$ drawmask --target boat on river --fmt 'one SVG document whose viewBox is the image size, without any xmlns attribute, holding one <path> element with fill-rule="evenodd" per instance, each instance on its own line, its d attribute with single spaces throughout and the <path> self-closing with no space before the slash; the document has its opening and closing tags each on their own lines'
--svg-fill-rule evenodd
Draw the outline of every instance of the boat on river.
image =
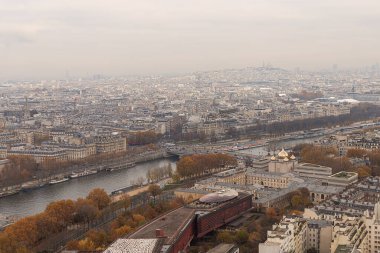
<svg viewBox="0 0 380 253">
<path fill-rule="evenodd" d="M 1 192 L 0 193 L 0 198 L 8 196 L 14 195 L 20 192 L 22 190 L 19 188 L 15 189 L 13 189 Z"/>
<path fill-rule="evenodd" d="M 119 170 L 124 169 L 135 167 L 137 165 L 133 162 L 125 164 L 122 165 L 110 166 L 105 170 L 108 171 L 110 172 Z"/>
<path fill-rule="evenodd" d="M 69 178 L 65 177 L 61 178 L 57 178 L 53 179 L 48 183 L 51 185 L 57 184 L 65 182 L 69 180 Z"/>
<path fill-rule="evenodd" d="M 48 183 L 37 180 L 33 180 L 35 181 L 30 181 L 22 184 L 21 186 L 21 190 L 23 191 L 27 191 L 39 188 L 44 186 Z"/>
<path fill-rule="evenodd" d="M 77 178 L 91 175 L 98 173 L 98 171 L 96 170 L 84 170 L 86 171 L 78 172 L 72 172 L 70 176 L 69 177 L 73 179 L 73 178 Z"/>
</svg>

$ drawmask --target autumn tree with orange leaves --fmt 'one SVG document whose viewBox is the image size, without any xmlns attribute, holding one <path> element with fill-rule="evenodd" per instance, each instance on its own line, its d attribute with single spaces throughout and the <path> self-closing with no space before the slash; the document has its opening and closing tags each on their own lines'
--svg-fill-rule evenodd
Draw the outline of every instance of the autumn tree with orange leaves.
<svg viewBox="0 0 380 253">
<path fill-rule="evenodd" d="M 192 178 L 199 177 L 203 175 L 211 173 L 220 171 L 226 166 L 237 166 L 237 161 L 235 157 L 225 154 L 194 154 L 196 155 L 185 156 L 180 159 L 177 163 L 177 172 L 180 177 L 185 178 Z"/>
<path fill-rule="evenodd" d="M 87 199 L 93 201 L 93 202 L 97 207 L 100 210 L 104 209 L 111 201 L 110 197 L 108 195 L 105 191 L 104 189 L 96 188 L 95 188 L 88 194 Z"/>
<path fill-rule="evenodd" d="M 330 147 L 319 146 L 311 145 L 304 145 L 301 151 L 301 161 L 304 162 L 330 167 L 333 169 L 333 173 L 336 173 L 340 171 L 349 171 L 353 170 L 353 166 L 348 157 L 339 157 L 337 149 Z"/>
<path fill-rule="evenodd" d="M 368 152 L 366 150 L 357 148 L 352 148 L 354 149 L 348 149 L 346 155 L 346 156 L 352 158 L 350 157 L 362 158 L 368 154 Z"/>
<path fill-rule="evenodd" d="M 8 227 L 2 232 L 0 232 L 0 253 L 18 252 L 23 253 L 28 253 L 33 251 L 29 250 L 34 247 L 40 242 L 47 239 L 51 235 L 62 231 L 72 224 L 87 224 L 98 216 L 100 212 L 98 208 L 104 208 L 109 205 L 110 199 L 103 189 L 93 189 L 86 199 L 80 198 L 76 201 L 70 200 L 61 200 L 50 203 L 43 212 L 35 215 L 23 218 Z"/>
</svg>

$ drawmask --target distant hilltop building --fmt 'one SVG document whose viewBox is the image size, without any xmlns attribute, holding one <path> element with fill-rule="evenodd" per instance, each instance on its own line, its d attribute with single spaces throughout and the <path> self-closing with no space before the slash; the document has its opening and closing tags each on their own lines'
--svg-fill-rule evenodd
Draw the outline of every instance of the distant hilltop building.
<svg viewBox="0 0 380 253">
<path fill-rule="evenodd" d="M 295 156 L 293 155 L 292 154 L 289 158 L 289 154 L 283 149 L 276 155 L 278 156 L 272 156 L 270 159 L 268 170 L 272 173 L 289 173 L 293 171 L 296 167 L 298 163 Z"/>
</svg>

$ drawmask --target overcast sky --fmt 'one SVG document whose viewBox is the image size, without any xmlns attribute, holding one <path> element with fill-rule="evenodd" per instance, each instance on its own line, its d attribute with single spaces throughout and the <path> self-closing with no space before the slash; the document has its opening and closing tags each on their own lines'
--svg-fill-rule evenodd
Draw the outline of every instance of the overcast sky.
<svg viewBox="0 0 380 253">
<path fill-rule="evenodd" d="M 291 69 L 298 67 L 305 69 L 329 68 L 335 63 L 340 68 L 360 67 L 380 62 L 380 0 L 196 0 L 0 0 L 0 80 L 35 78 L 63 78 L 67 72 L 72 76 L 97 74 L 118 75 L 171 73 L 253 66 L 259 66 L 264 62 L 268 62 L 275 66 Z"/>
</svg>

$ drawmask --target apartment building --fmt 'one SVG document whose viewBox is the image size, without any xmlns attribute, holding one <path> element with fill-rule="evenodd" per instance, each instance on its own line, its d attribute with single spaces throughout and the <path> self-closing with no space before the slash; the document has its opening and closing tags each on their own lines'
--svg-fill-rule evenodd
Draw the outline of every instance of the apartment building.
<svg viewBox="0 0 380 253">
<path fill-rule="evenodd" d="M 96 147 L 96 151 L 97 153 L 118 152 L 126 151 L 126 145 L 127 147 L 126 138 L 116 135 L 118 136 L 114 136 L 110 135 L 112 136 L 97 136 L 93 138 L 93 143 L 95 143 Z"/>
<path fill-rule="evenodd" d="M 288 217 L 284 216 L 282 220 L 277 224 L 273 225 L 272 230 L 267 231 L 267 240 L 263 243 L 259 243 L 259 253 L 283 253 L 287 252 L 302 253 L 306 252 L 307 248 L 307 223 L 305 219 L 298 217 Z"/>
<path fill-rule="evenodd" d="M 366 248 L 366 252 L 371 253 L 375 253 L 380 252 L 380 203 L 376 203 L 374 209 L 373 215 L 371 218 L 368 211 L 364 214 L 368 217 L 365 220 L 365 225 L 367 233 L 366 239 L 364 242 L 364 247 Z"/>
<path fill-rule="evenodd" d="M 330 253 L 331 251 L 331 246 L 329 242 L 332 240 L 332 223 L 324 220 L 309 220 L 311 221 L 307 221 L 307 234 L 306 232 L 307 240 L 307 249 L 315 249 L 317 252 L 322 253 Z"/>
</svg>

